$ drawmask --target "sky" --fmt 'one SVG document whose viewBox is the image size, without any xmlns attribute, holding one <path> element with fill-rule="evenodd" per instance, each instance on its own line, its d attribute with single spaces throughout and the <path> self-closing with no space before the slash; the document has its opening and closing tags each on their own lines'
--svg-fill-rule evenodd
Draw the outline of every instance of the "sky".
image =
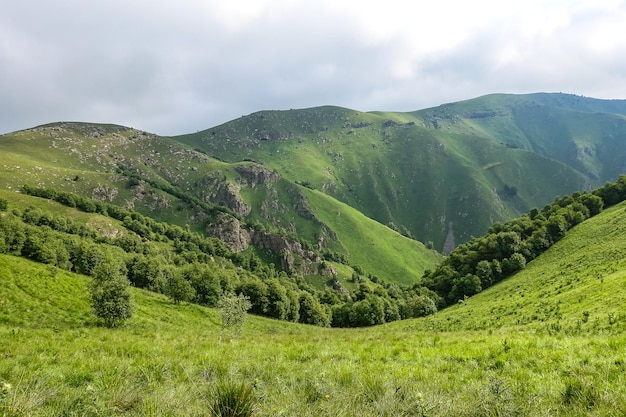
<svg viewBox="0 0 626 417">
<path fill-rule="evenodd" d="M 412 111 L 492 93 L 562 92 L 607 99 L 626 97 L 626 1 L 616 0 L 377 0 L 65 0 L 0 0 L 0 134 L 58 121 L 77 121 L 120 124 L 162 135 L 178 135 L 207 129 L 257 111 L 336 105 L 362 111 Z"/>
</svg>

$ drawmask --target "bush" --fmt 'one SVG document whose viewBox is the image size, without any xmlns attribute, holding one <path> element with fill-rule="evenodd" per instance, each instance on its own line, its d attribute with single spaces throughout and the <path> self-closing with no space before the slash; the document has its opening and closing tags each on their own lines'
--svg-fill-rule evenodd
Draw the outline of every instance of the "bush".
<svg viewBox="0 0 626 417">
<path fill-rule="evenodd" d="M 242 294 L 236 295 L 232 293 L 224 293 L 219 302 L 219 307 L 221 315 L 221 328 L 218 343 L 220 345 L 223 334 L 226 329 L 232 329 L 233 334 L 238 334 L 246 319 L 247 311 L 251 308 L 251 304 L 248 298 Z"/>
</svg>

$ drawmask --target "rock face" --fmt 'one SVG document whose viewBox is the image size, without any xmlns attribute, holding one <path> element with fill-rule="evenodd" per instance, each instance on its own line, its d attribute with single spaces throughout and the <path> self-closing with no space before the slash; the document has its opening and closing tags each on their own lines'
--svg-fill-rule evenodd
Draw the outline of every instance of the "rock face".
<svg viewBox="0 0 626 417">
<path fill-rule="evenodd" d="M 225 213 L 221 213 L 215 221 L 208 224 L 206 230 L 209 235 L 217 238 L 223 241 L 226 246 L 233 252 L 239 252 L 247 249 L 250 244 L 251 240 L 250 232 L 242 227 L 238 219 Z"/>
<path fill-rule="evenodd" d="M 206 231 L 210 235 L 223 241 L 228 248 L 234 252 L 240 252 L 252 245 L 268 250 L 280 256 L 282 269 L 289 273 L 314 274 L 319 273 L 318 268 L 322 261 L 314 252 L 303 248 L 299 242 L 291 240 L 283 236 L 260 231 L 244 227 L 238 219 L 223 212 L 214 221 L 207 225 Z M 236 184 L 231 183 L 220 173 L 205 177 L 204 182 L 206 189 L 205 199 L 226 206 L 243 217 L 247 217 L 252 209 L 243 200 L 240 195 L 241 186 L 253 188 L 260 185 L 274 183 L 280 180 L 280 176 L 275 172 L 259 164 L 252 163 L 237 165 L 235 169 L 241 177 Z M 283 210 L 278 201 L 278 196 L 274 197 L 271 188 L 268 188 L 268 195 L 260 210 L 262 216 L 271 219 L 271 213 Z M 300 195 L 295 204 L 295 210 L 301 217 L 311 220 L 316 220 L 304 196 Z M 334 235 L 328 227 L 319 222 L 324 228 L 325 232 L 318 245 L 322 246 L 325 238 Z M 325 271 L 332 277 L 332 271 Z"/>
<path fill-rule="evenodd" d="M 290 274 L 295 273 L 310 274 L 314 274 L 318 272 L 318 265 L 322 260 L 312 251 L 304 249 L 300 243 L 289 239 L 285 237 L 265 232 L 244 228 L 237 218 L 222 212 L 216 220 L 207 225 L 206 231 L 210 235 L 223 241 L 226 246 L 234 252 L 240 252 L 246 249 L 252 244 L 262 249 L 266 249 L 280 255 L 281 261 L 281 268 Z"/>
<path fill-rule="evenodd" d="M 317 272 L 317 265 L 321 260 L 314 252 L 304 249 L 300 243 L 290 240 L 285 237 L 262 232 L 253 232 L 252 243 L 262 249 L 268 249 L 275 253 L 281 254 L 281 268 L 290 274 L 295 272 L 299 272 L 305 274 L 313 274 Z"/>
<path fill-rule="evenodd" d="M 260 184 L 277 182 L 280 178 L 278 174 L 259 164 L 251 163 L 253 164 L 241 165 L 236 166 L 235 169 L 241 176 L 242 182 L 250 187 L 254 187 Z"/>
<path fill-rule="evenodd" d="M 204 196 L 205 200 L 212 202 L 216 204 L 228 207 L 236 213 L 244 217 L 248 216 L 251 211 L 251 207 L 245 203 L 240 194 L 240 185 L 231 183 L 222 176 L 220 172 L 204 177 L 204 183 L 205 189 Z"/>
<path fill-rule="evenodd" d="M 235 212 L 244 217 L 247 217 L 251 211 L 251 207 L 244 202 L 240 195 L 240 187 L 230 182 L 225 182 L 218 187 L 215 199 L 217 203 L 228 207 Z"/>
</svg>

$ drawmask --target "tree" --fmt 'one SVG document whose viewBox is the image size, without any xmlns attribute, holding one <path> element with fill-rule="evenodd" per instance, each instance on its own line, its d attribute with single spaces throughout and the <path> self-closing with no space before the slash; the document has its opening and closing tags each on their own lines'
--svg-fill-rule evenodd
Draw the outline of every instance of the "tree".
<svg viewBox="0 0 626 417">
<path fill-rule="evenodd" d="M 456 279 L 453 287 L 448 297 L 450 301 L 451 300 L 458 299 L 456 300 L 462 299 L 466 296 L 468 297 L 478 293 L 482 290 L 481 283 L 480 279 L 476 275 L 468 274 L 463 277 Z"/>
<path fill-rule="evenodd" d="M 349 316 L 351 325 L 359 327 L 376 325 L 384 323 L 385 315 L 384 309 L 385 305 L 381 298 L 373 296 L 369 296 L 365 299 L 354 303 Z"/>
<path fill-rule="evenodd" d="M 493 282 L 493 273 L 491 263 L 485 260 L 481 260 L 476 267 L 476 274 L 481 282 L 481 286 L 483 289 L 489 287 Z"/>
<path fill-rule="evenodd" d="M 181 272 L 172 267 L 168 267 L 163 272 L 166 281 L 165 288 L 165 292 L 169 299 L 176 304 L 189 301 L 193 299 L 196 293 L 190 282 L 186 279 Z"/>
<path fill-rule="evenodd" d="M 266 314 L 271 317 L 283 320 L 288 316 L 290 300 L 287 295 L 287 291 L 278 279 L 274 278 L 268 281 L 268 289 L 267 293 L 268 303 Z"/>
<path fill-rule="evenodd" d="M 423 317 L 429 315 L 435 314 L 437 312 L 437 308 L 435 302 L 429 297 L 425 295 L 415 295 L 408 298 L 402 307 L 402 318 L 406 319 L 411 318 Z"/>
<path fill-rule="evenodd" d="M 215 307 L 218 305 L 220 297 L 222 293 L 222 288 L 218 277 L 215 270 L 212 270 L 208 265 L 197 263 L 193 263 L 183 268 L 183 277 L 188 281 L 195 291 L 194 301 L 198 303 L 211 307 Z"/>
<path fill-rule="evenodd" d="M 102 319 L 107 327 L 114 327 L 128 319 L 132 316 L 132 300 L 129 288 L 129 282 L 125 275 L 122 274 L 120 265 L 112 261 L 106 261 L 97 265 L 92 272 L 93 276 L 92 282 L 90 288 L 91 302 L 94 313 L 98 318 Z"/>
<path fill-rule="evenodd" d="M 299 298 L 299 304 L 300 308 L 299 313 L 299 322 L 306 324 L 311 324 L 329 328 L 332 318 L 332 313 L 329 308 L 323 307 L 314 296 L 307 292 L 301 291 Z"/>
<path fill-rule="evenodd" d="M 163 269 L 166 262 L 162 256 L 153 256 L 149 258 L 143 255 L 137 255 L 127 261 L 128 273 L 128 278 L 134 286 L 156 292 L 163 292 L 166 288 L 168 284 L 165 277 Z"/>
<path fill-rule="evenodd" d="M 247 296 L 251 303 L 251 313 L 259 315 L 263 315 L 266 313 L 268 305 L 268 285 L 255 277 L 250 277 L 249 280 L 240 285 L 239 290 L 241 292 Z"/>
<path fill-rule="evenodd" d="M 224 293 L 220 299 L 218 305 L 220 310 L 221 320 L 221 327 L 218 341 L 218 345 L 221 344 L 223 334 L 226 329 L 231 329 L 234 335 L 238 334 L 241 330 L 246 318 L 247 312 L 251 307 L 251 304 L 248 298 L 242 294 L 236 295 L 233 293 Z"/>
</svg>

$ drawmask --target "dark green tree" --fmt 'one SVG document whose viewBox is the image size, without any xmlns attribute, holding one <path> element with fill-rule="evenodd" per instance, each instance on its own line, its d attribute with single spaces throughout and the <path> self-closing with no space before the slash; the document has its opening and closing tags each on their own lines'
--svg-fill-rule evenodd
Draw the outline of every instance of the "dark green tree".
<svg viewBox="0 0 626 417">
<path fill-rule="evenodd" d="M 286 319 L 289 312 L 290 299 L 287 295 L 287 291 L 284 286 L 280 283 L 278 279 L 275 278 L 268 281 L 267 288 L 267 295 L 268 303 L 266 313 L 268 316 L 282 320 Z"/>
<path fill-rule="evenodd" d="M 129 280 L 123 275 L 121 267 L 113 261 L 108 260 L 98 264 L 92 271 L 93 278 L 90 287 L 91 304 L 95 315 L 104 322 L 107 327 L 114 327 L 131 318 L 133 310 L 131 294 L 129 288 Z"/>
<path fill-rule="evenodd" d="M 433 314 L 437 312 L 437 308 L 435 303 L 430 297 L 423 295 L 416 295 L 408 298 L 401 307 L 401 313 L 403 319 L 422 317 Z"/>
<path fill-rule="evenodd" d="M 163 273 L 165 284 L 165 293 L 171 301 L 177 304 L 184 302 L 191 301 L 195 295 L 195 291 L 190 282 L 184 278 L 183 274 L 180 271 L 173 267 L 168 267 L 164 269 Z"/>
<path fill-rule="evenodd" d="M 318 300 L 310 293 L 302 291 L 299 297 L 299 304 L 300 308 L 299 313 L 299 322 L 306 324 L 311 324 L 326 327 L 330 326 L 332 315 L 330 309 L 320 304 Z"/>
</svg>

